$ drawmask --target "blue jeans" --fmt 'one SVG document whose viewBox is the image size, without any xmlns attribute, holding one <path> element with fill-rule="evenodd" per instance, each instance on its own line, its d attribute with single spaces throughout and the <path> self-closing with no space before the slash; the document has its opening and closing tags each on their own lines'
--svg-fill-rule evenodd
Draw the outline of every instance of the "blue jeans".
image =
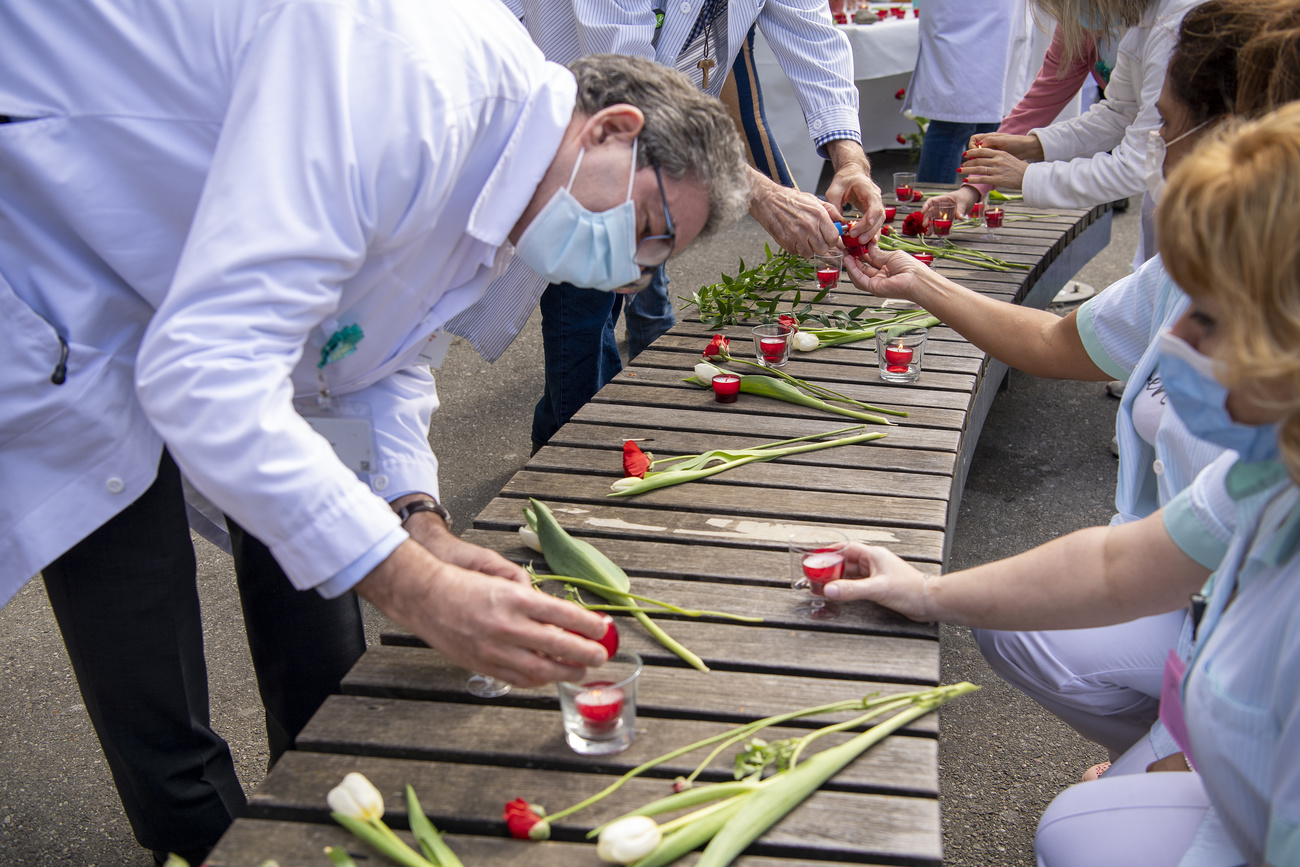
<svg viewBox="0 0 1300 867">
<path fill-rule="evenodd" d="M 630 359 L 634 357 L 675 324 L 675 314 L 667 293 L 668 278 L 661 266 L 650 286 L 633 296 L 576 287 L 569 284 L 551 284 L 543 293 L 540 301 L 545 370 L 544 393 L 535 407 L 532 434 L 533 449 L 544 446 L 558 429 L 565 423 L 622 369 L 615 336 L 615 325 L 621 310 L 626 309 Z"/>
<path fill-rule="evenodd" d="M 957 183 L 957 169 L 962 163 L 961 155 L 966 150 L 971 136 L 980 133 L 997 132 L 999 123 L 985 124 L 963 123 L 932 120 L 926 132 L 921 151 L 917 173 L 917 182 L 922 183 L 948 184 Z"/>
</svg>

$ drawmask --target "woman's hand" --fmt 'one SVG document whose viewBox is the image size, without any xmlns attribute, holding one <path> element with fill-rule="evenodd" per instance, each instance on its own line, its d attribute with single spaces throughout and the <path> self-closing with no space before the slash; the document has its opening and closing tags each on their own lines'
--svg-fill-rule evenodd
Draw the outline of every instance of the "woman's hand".
<svg viewBox="0 0 1300 867">
<path fill-rule="evenodd" d="M 1029 163 L 1017 158 L 1010 153 L 985 147 L 966 151 L 966 160 L 958 170 L 961 174 L 963 181 L 969 184 L 987 184 L 999 189 L 1022 189 L 1023 179 Z"/>
<path fill-rule="evenodd" d="M 915 302 L 926 276 L 934 272 L 910 254 L 899 251 L 885 253 L 874 238 L 866 248 L 866 258 L 861 260 L 852 256 L 846 256 L 844 260 L 845 268 L 855 286 L 880 297 L 904 299 Z"/>
<path fill-rule="evenodd" d="M 987 133 L 973 135 L 968 143 L 968 152 L 978 149 L 985 149 L 1002 151 L 1026 162 L 1043 161 L 1045 156 L 1040 140 L 1035 135 L 1011 135 L 999 133 Z"/>
<path fill-rule="evenodd" d="M 927 577 L 885 548 L 853 543 L 846 549 L 845 578 L 825 584 L 825 598 L 836 601 L 866 600 L 878 603 L 901 613 L 913 620 L 922 621 L 932 620 L 927 590 Z"/>
<path fill-rule="evenodd" d="M 933 219 L 935 209 L 943 205 L 955 205 L 960 218 L 967 217 L 973 205 L 981 201 L 981 194 L 976 188 L 967 184 L 954 191 L 930 197 L 924 202 L 922 213 L 927 223 Z"/>
</svg>

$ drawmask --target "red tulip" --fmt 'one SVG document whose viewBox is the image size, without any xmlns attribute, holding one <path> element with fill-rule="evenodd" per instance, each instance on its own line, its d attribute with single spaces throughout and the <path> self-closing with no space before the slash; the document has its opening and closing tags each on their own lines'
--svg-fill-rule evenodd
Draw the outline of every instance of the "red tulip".
<svg viewBox="0 0 1300 867">
<path fill-rule="evenodd" d="M 906 88 L 900 88 L 895 95 L 895 99 L 901 100 L 905 98 L 906 92 Z"/>
<path fill-rule="evenodd" d="M 548 839 L 550 830 L 549 826 L 526 800 L 518 798 L 505 805 L 503 816 L 512 837 L 516 839 L 539 840 Z"/>
<path fill-rule="evenodd" d="M 623 465 L 626 477 L 644 478 L 645 474 L 650 468 L 650 459 L 646 456 L 635 442 L 631 440 L 626 440 L 623 447 Z"/>
<path fill-rule="evenodd" d="M 883 225 L 879 233 L 883 236 L 888 236 L 892 234 L 892 228 L 888 225 Z"/>
<path fill-rule="evenodd" d="M 612 617 L 602 612 L 599 614 L 606 623 L 607 627 L 605 634 L 596 642 L 606 649 L 608 657 L 612 658 L 617 651 L 619 644 L 619 634 L 614 621 Z"/>
<path fill-rule="evenodd" d="M 923 201 L 924 197 L 923 193 L 918 190 L 914 190 L 912 196 L 912 202 L 918 202 Z"/>
<path fill-rule="evenodd" d="M 786 314 L 779 315 L 778 324 L 789 327 L 793 331 L 798 331 L 798 322 L 792 315 Z"/>
<path fill-rule="evenodd" d="M 729 353 L 729 339 L 721 334 L 715 334 L 711 342 L 705 349 L 702 354 L 704 358 L 709 358 L 720 355 L 726 357 Z"/>
<path fill-rule="evenodd" d="M 896 136 L 897 143 L 904 145 L 908 144 L 907 143 L 907 139 L 901 133 Z"/>
<path fill-rule="evenodd" d="M 924 234 L 925 229 L 924 220 L 921 212 L 914 212 L 907 215 L 903 222 L 902 232 L 906 236 L 919 236 Z"/>
</svg>

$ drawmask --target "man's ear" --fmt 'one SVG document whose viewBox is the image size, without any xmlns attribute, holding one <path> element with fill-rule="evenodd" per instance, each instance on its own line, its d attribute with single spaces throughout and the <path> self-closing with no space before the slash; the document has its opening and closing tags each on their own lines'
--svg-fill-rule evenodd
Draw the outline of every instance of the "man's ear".
<svg viewBox="0 0 1300 867">
<path fill-rule="evenodd" d="M 644 115 L 640 109 L 630 104 L 616 104 L 599 110 L 588 118 L 580 134 L 582 146 L 590 148 L 612 141 L 628 144 L 639 135 L 644 127 Z"/>
</svg>

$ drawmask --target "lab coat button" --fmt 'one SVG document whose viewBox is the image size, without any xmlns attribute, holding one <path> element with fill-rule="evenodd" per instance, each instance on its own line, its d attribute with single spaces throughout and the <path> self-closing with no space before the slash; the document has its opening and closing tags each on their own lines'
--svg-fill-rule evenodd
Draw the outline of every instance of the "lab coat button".
<svg viewBox="0 0 1300 867">
<path fill-rule="evenodd" d="M 380 474 L 373 477 L 372 484 L 374 490 L 379 491 L 385 490 L 389 484 L 388 476 Z"/>
<path fill-rule="evenodd" d="M 106 482 L 106 489 L 113 494 L 118 494 L 123 492 L 125 488 L 125 485 L 122 479 L 115 477 L 111 477 Z"/>
<path fill-rule="evenodd" d="M 1163 475 L 1165 468 L 1163 462 L 1158 459 L 1153 462 L 1152 468 L 1153 472 L 1157 475 Z"/>
</svg>

